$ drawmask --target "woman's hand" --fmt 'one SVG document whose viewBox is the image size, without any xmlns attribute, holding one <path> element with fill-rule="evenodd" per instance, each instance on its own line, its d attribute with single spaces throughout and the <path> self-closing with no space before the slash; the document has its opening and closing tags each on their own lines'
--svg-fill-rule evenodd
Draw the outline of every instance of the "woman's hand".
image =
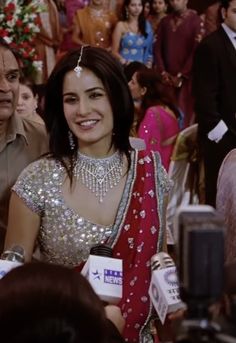
<svg viewBox="0 0 236 343">
<path fill-rule="evenodd" d="M 125 320 L 122 315 L 119 307 L 114 305 L 107 305 L 106 307 L 105 305 L 105 310 L 107 318 L 115 325 L 120 333 L 122 333 L 123 330 L 125 325 Z"/>
<path fill-rule="evenodd" d="M 184 319 L 184 316 L 186 312 L 186 308 L 182 308 L 184 309 L 180 309 L 174 312 L 171 312 L 168 316 L 167 318 L 171 321 L 177 320 L 181 320 Z"/>
</svg>

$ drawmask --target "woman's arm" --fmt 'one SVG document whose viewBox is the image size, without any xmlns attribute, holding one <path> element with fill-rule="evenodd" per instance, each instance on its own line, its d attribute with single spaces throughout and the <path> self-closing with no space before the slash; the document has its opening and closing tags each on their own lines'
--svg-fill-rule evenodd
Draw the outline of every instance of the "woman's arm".
<svg viewBox="0 0 236 343">
<path fill-rule="evenodd" d="M 25 253 L 25 262 L 29 262 L 31 259 L 39 229 L 40 223 L 40 216 L 29 209 L 25 204 L 16 194 L 17 193 L 12 192 L 9 208 L 8 226 L 5 241 L 4 250 L 9 250 L 15 245 L 19 245 L 24 249 Z"/>
<path fill-rule="evenodd" d="M 76 17 L 75 15 L 73 19 L 72 32 L 72 41 L 77 44 L 80 45 L 84 44 L 83 43 L 80 39 L 79 36 L 80 38 L 80 29 L 76 19 Z"/>
<path fill-rule="evenodd" d="M 151 107 L 149 108 L 148 108 L 142 121 L 140 124 L 138 131 L 138 137 L 144 140 L 146 144 L 146 150 L 158 151 L 162 157 L 161 145 L 160 143 L 162 139 L 161 136 L 161 126 L 157 118 L 159 114 L 157 108 Z"/>
<path fill-rule="evenodd" d="M 120 44 L 123 32 L 123 22 L 119 21 L 115 27 L 115 28 L 112 35 L 112 53 L 123 65 L 127 63 L 127 61 L 121 56 L 119 52 L 120 50 Z"/>
</svg>

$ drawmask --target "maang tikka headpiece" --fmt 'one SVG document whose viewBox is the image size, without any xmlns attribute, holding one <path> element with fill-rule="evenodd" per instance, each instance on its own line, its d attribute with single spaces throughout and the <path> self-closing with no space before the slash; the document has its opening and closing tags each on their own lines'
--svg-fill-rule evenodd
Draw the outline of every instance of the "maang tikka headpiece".
<svg viewBox="0 0 236 343">
<path fill-rule="evenodd" d="M 82 58 L 83 50 L 84 46 L 82 44 L 81 48 L 80 53 L 78 60 L 77 65 L 74 69 L 75 72 L 77 77 L 80 77 L 81 75 L 81 73 L 83 69 L 79 64 L 80 64 Z"/>
</svg>

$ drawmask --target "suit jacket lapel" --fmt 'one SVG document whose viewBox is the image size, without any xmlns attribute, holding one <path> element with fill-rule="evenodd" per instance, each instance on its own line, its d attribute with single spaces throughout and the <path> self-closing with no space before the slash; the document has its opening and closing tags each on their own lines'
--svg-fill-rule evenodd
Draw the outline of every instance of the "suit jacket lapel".
<svg viewBox="0 0 236 343">
<path fill-rule="evenodd" d="M 219 30 L 220 35 L 222 38 L 223 44 L 226 50 L 230 60 L 234 67 L 236 68 L 236 50 L 233 45 L 231 41 L 226 33 L 222 27 L 220 27 Z"/>
</svg>

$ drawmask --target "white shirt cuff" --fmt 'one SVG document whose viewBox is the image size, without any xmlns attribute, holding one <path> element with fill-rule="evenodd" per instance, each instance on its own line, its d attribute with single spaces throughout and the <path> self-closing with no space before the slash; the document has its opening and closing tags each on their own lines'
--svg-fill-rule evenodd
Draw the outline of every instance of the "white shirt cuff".
<svg viewBox="0 0 236 343">
<path fill-rule="evenodd" d="M 217 143 L 221 140 L 223 136 L 228 130 L 228 128 L 223 120 L 221 120 L 216 126 L 216 127 L 209 132 L 207 136 L 211 141 L 215 141 Z"/>
</svg>

